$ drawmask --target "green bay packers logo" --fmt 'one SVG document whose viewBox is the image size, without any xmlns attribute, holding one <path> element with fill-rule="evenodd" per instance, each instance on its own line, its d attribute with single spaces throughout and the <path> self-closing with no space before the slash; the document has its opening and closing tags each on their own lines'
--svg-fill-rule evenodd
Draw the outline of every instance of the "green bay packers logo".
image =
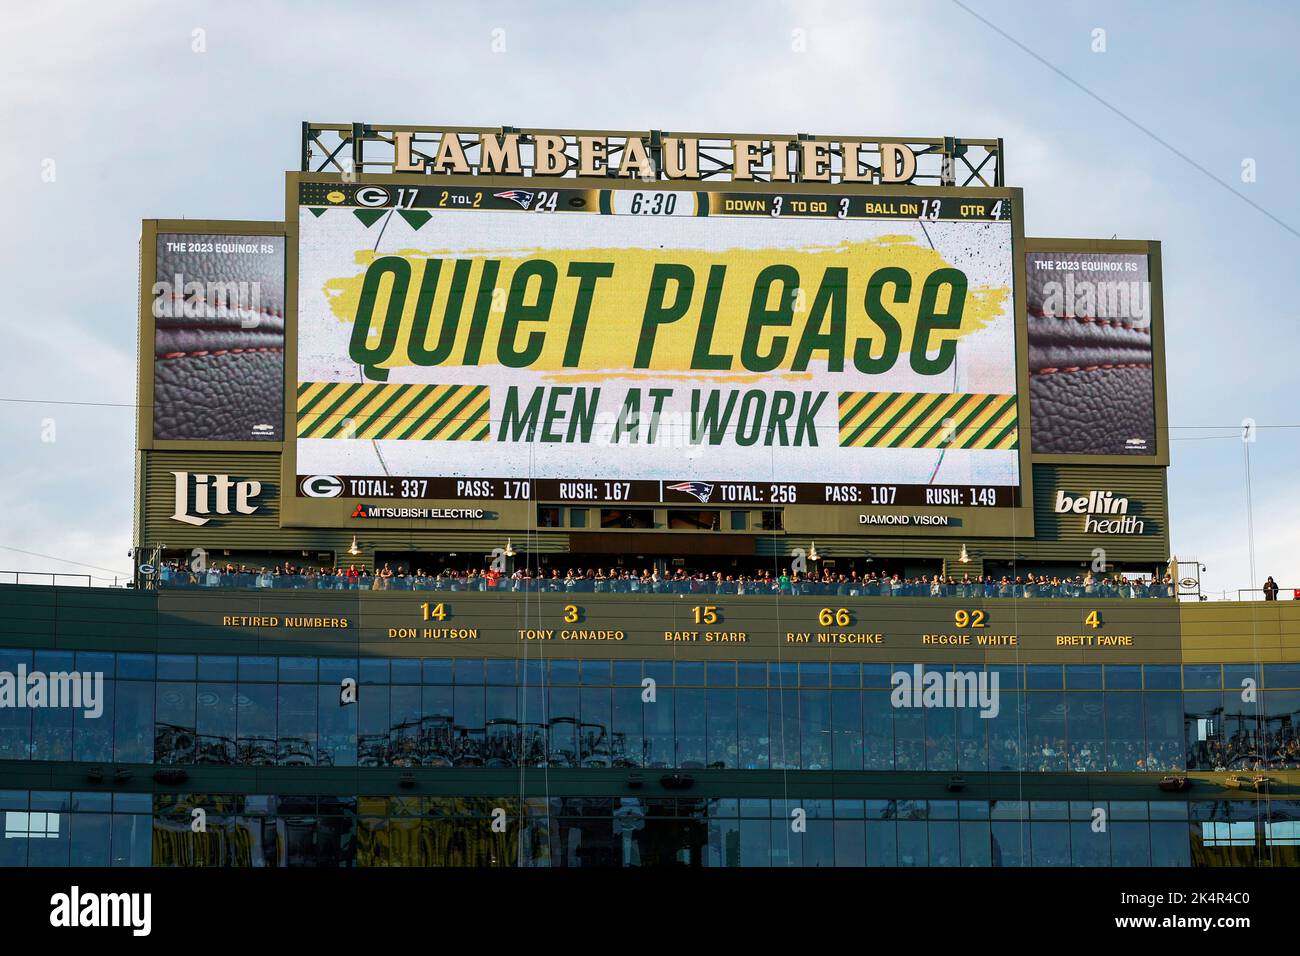
<svg viewBox="0 0 1300 956">
<path fill-rule="evenodd" d="M 303 495 L 316 498 L 330 498 L 340 496 L 344 489 L 344 484 L 337 476 L 317 475 L 304 478 L 301 486 Z"/>
<path fill-rule="evenodd" d="M 368 207 L 377 207 L 389 205 L 391 198 L 387 189 L 377 186 L 362 186 L 355 191 L 354 198 L 357 204 Z"/>
</svg>

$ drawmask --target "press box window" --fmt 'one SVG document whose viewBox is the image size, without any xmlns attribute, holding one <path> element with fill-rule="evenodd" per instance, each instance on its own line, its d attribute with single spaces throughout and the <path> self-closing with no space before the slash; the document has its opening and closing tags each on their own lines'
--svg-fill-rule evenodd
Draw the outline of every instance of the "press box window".
<svg viewBox="0 0 1300 956">
<path fill-rule="evenodd" d="M 1218 821 L 1202 822 L 1202 838 L 1205 846 L 1254 846 L 1256 841 L 1255 832 L 1255 825 L 1253 821 L 1232 822 Z"/>
<path fill-rule="evenodd" d="M 569 526 L 575 528 L 582 528 L 587 526 L 587 517 L 588 509 L 571 508 L 569 511 Z"/>
<path fill-rule="evenodd" d="M 556 507 L 539 506 L 537 510 L 537 526 L 540 528 L 551 528 L 560 526 L 560 510 Z"/>
<path fill-rule="evenodd" d="M 601 509 L 601 528 L 607 528 L 642 529 L 654 527 L 654 509 Z"/>
<path fill-rule="evenodd" d="M 1288 846 L 1300 846 L 1300 821 L 1279 821 L 1275 822 L 1265 821 L 1265 840 L 1267 845 Z"/>
<path fill-rule="evenodd" d="M 729 511 L 730 519 L 730 530 L 735 531 L 747 531 L 749 514 L 745 511 Z"/>
<path fill-rule="evenodd" d="M 57 838 L 59 834 L 59 813 L 39 812 L 7 811 L 5 815 L 5 839 Z"/>
<path fill-rule="evenodd" d="M 720 529 L 720 511 L 669 510 L 667 514 L 669 529 L 704 531 L 715 531 Z"/>
<path fill-rule="evenodd" d="M 784 519 L 783 510 L 779 509 L 761 511 L 761 529 L 764 531 L 780 531 L 784 530 Z"/>
</svg>

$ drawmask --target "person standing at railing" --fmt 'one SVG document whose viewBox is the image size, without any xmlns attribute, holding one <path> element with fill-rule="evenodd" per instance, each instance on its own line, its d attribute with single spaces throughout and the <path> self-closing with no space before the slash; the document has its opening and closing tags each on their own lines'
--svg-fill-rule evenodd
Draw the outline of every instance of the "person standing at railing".
<svg viewBox="0 0 1300 956">
<path fill-rule="evenodd" d="M 1272 576 L 1269 576 L 1263 586 L 1264 598 L 1267 601 L 1276 601 L 1279 590 L 1279 587 L 1274 580 Z"/>
</svg>

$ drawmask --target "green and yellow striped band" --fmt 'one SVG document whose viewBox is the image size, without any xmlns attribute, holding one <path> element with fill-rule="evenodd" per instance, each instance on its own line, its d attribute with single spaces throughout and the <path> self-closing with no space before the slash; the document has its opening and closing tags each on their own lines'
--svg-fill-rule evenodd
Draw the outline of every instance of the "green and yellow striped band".
<svg viewBox="0 0 1300 956">
<path fill-rule="evenodd" d="M 1017 404 L 1015 395 L 894 392 L 840 392 L 839 397 L 839 443 L 841 447 L 912 448 L 1013 449 L 1018 447 Z"/>
<path fill-rule="evenodd" d="M 490 389 L 484 385 L 431 385 L 364 382 L 344 383 L 300 382 L 297 391 L 297 438 L 483 441 L 490 440 Z"/>
</svg>

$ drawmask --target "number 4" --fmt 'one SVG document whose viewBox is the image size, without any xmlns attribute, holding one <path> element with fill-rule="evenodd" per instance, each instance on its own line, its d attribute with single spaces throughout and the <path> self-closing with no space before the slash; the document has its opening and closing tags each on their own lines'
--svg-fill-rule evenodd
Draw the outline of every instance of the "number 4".
<svg viewBox="0 0 1300 956">
<path fill-rule="evenodd" d="M 1102 622 L 1100 614 L 1097 610 L 1092 610 L 1085 618 L 1085 624 L 1090 627 L 1095 628 L 1101 626 Z"/>
</svg>

